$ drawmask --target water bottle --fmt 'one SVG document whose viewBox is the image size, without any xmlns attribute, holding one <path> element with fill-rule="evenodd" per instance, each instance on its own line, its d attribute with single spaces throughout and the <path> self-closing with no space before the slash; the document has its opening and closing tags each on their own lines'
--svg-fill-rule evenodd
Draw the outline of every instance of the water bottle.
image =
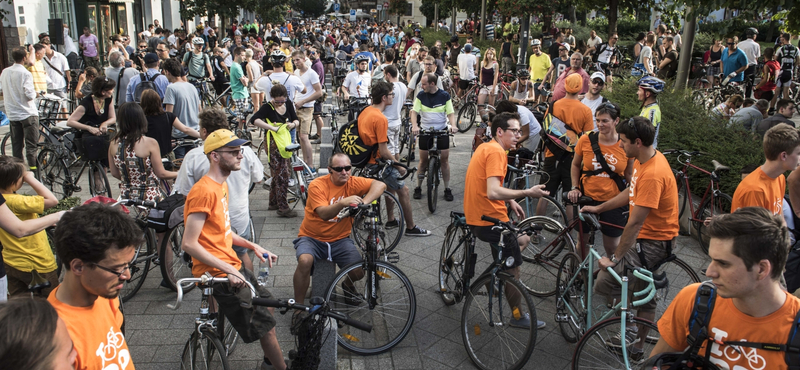
<svg viewBox="0 0 800 370">
<path fill-rule="evenodd" d="M 258 285 L 264 287 L 266 286 L 269 274 L 269 267 L 266 263 L 260 266 L 258 275 L 257 279 Z"/>
</svg>

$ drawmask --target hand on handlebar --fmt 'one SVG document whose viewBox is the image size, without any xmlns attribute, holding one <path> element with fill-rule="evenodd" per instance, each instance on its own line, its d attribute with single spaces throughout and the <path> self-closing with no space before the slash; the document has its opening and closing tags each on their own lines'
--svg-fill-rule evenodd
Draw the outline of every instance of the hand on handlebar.
<svg viewBox="0 0 800 370">
<path fill-rule="evenodd" d="M 578 201 L 578 199 L 582 196 L 582 192 L 578 189 L 574 189 L 569 192 L 568 195 L 569 200 L 574 203 Z"/>
<path fill-rule="evenodd" d="M 616 264 L 612 262 L 609 258 L 605 256 L 598 260 L 598 262 L 599 266 L 604 270 L 610 267 L 612 268 L 616 266 Z"/>
<path fill-rule="evenodd" d="M 228 278 L 231 286 L 237 288 L 242 288 L 246 286 L 244 278 L 240 275 L 239 276 L 238 272 L 235 274 L 228 274 Z"/>
<path fill-rule="evenodd" d="M 340 200 L 339 202 L 346 205 L 346 208 L 354 204 L 357 205 L 362 204 L 364 203 L 363 198 L 359 197 L 361 196 L 354 195 Z"/>
<path fill-rule="evenodd" d="M 587 213 L 598 214 L 600 213 L 598 207 L 600 206 L 585 206 L 580 209 L 581 214 L 582 213 Z M 571 191 L 570 194 L 571 195 Z M 571 200 L 571 196 L 570 197 Z"/>
</svg>

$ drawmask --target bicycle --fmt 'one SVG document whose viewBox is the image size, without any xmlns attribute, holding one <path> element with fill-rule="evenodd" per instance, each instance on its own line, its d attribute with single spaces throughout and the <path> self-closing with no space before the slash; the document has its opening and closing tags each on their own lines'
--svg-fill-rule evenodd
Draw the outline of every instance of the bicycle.
<svg viewBox="0 0 800 370">
<path fill-rule="evenodd" d="M 495 224 L 493 230 L 499 230 L 503 236 L 498 244 L 491 244 L 491 248 L 498 251 L 489 266 L 472 282 L 478 257 L 475 251 L 476 238 L 467 224 L 464 213 L 450 212 L 451 222 L 446 231 L 439 261 L 439 294 L 445 305 L 450 306 L 464 300 L 460 325 L 462 340 L 471 360 L 475 366 L 481 369 L 519 369 L 526 364 L 532 353 L 536 341 L 537 323 L 536 311 L 532 299 L 522 284 L 510 274 L 502 270 L 503 266 L 514 266 L 514 257 L 503 255 L 503 237 L 508 234 L 528 233 L 539 226 L 530 224 L 528 228 L 517 228 L 510 224 L 484 215 L 481 219 Z M 529 319 L 528 327 L 513 327 L 512 323 L 525 318 Z M 518 299 L 515 305 L 508 301 Z"/>
<path fill-rule="evenodd" d="M 159 264 L 156 236 L 154 231 L 147 226 L 147 216 L 150 209 L 156 207 L 156 203 L 149 201 L 145 201 L 134 199 L 121 199 L 111 205 L 112 207 L 121 206 L 134 206 L 136 211 L 133 216 L 136 223 L 140 228 L 144 234 L 144 242 L 136 247 L 136 251 L 133 260 L 129 265 L 130 279 L 125 281 L 119 295 L 121 302 L 127 302 L 136 294 L 143 284 L 150 270 Z"/>
<path fill-rule="evenodd" d="M 331 131 L 333 149 L 334 153 L 341 152 L 338 140 L 340 128 L 338 124 L 337 117 L 342 114 L 334 105 L 329 113 L 321 113 L 319 117 L 325 118 L 329 118 L 329 124 Z"/>
<path fill-rule="evenodd" d="M 190 82 L 197 90 L 202 105 L 205 108 L 213 107 L 217 101 L 216 92 L 211 85 L 210 87 L 211 81 L 209 78 L 200 78 Z"/>
<path fill-rule="evenodd" d="M 449 129 L 439 130 L 430 129 L 420 131 L 420 136 L 429 136 L 431 143 L 428 150 L 428 168 L 425 175 L 427 178 L 427 205 L 430 212 L 435 213 L 437 207 L 438 195 L 438 187 L 442 176 L 441 171 L 441 164 L 440 151 L 438 148 L 438 138 L 442 136 L 451 137 L 452 135 L 449 131 Z"/>
<path fill-rule="evenodd" d="M 542 176 L 549 178 L 549 176 L 546 172 L 539 169 L 539 164 L 533 159 L 530 160 L 520 159 L 517 153 L 513 158 L 509 155 L 508 159 L 506 180 L 504 187 L 511 189 L 527 189 L 539 183 L 538 179 Z M 544 215 L 551 218 L 562 225 L 567 225 L 567 219 L 566 210 L 557 199 L 550 195 L 546 195 L 539 198 L 522 197 L 515 200 L 522 208 L 526 216 L 530 216 L 535 215 L 539 202 L 546 202 L 547 206 L 545 208 Z M 509 210 L 508 215 L 511 220 L 520 221 L 514 212 Z M 538 181 L 530 181 L 533 176 Z M 516 167 L 522 164 L 522 168 Z"/>
<path fill-rule="evenodd" d="M 85 160 L 82 153 L 77 153 L 75 144 L 72 138 L 77 129 L 53 127 L 48 130 L 54 137 L 41 145 L 42 149 L 37 156 L 37 166 L 40 181 L 52 191 L 60 200 L 70 196 L 75 192 L 82 192 L 78 182 L 84 171 L 88 168 L 88 177 L 91 196 L 104 195 L 110 198 L 112 197 L 111 189 L 102 160 Z M 69 169 L 80 164 L 80 168 L 75 174 Z M 99 179 L 102 184 L 96 184 Z M 51 140 L 55 140 L 56 144 Z"/>
<path fill-rule="evenodd" d="M 459 132 L 463 133 L 467 131 L 471 128 L 478 113 L 479 106 L 477 102 L 480 89 L 486 86 L 476 82 L 472 82 L 461 101 L 462 105 L 457 116 L 457 127 Z M 481 108 L 485 109 L 488 104 L 482 104 Z"/>
<path fill-rule="evenodd" d="M 692 164 L 692 157 L 701 156 L 709 154 L 699 151 L 690 151 L 673 149 L 663 151 L 664 155 L 677 154 L 678 169 L 673 168 L 678 188 L 678 195 L 684 199 L 680 205 L 679 218 L 682 219 L 688 202 L 690 212 L 688 218 L 689 224 L 693 226 L 698 234 L 696 238 L 700 243 L 703 250 L 707 255 L 710 238 L 706 229 L 705 220 L 719 214 L 724 214 L 732 212 L 732 197 L 719 190 L 719 185 L 722 175 L 730 171 L 729 167 L 723 165 L 715 160 L 710 161 L 714 169 L 709 171 Z M 695 209 L 689 181 L 690 177 L 688 173 L 690 168 L 699 171 L 703 176 L 708 175 L 709 181 L 704 194 L 700 201 L 699 206 Z M 685 234 L 686 230 L 681 230 Z"/>
<path fill-rule="evenodd" d="M 331 303 L 334 310 L 342 312 L 355 319 L 372 325 L 373 329 L 369 336 L 354 332 L 348 327 L 339 328 L 337 336 L 338 344 L 349 351 L 362 355 L 375 355 L 388 351 L 402 341 L 410 331 L 416 314 L 416 298 L 413 287 L 403 272 L 393 264 L 400 260 L 396 252 L 380 250 L 380 211 L 377 199 L 369 204 L 354 205 L 345 208 L 337 215 L 340 219 L 356 212 L 356 218 L 362 218 L 368 233 L 361 248 L 364 260 L 349 265 L 339 271 L 326 290 L 325 300 Z"/>
<path fill-rule="evenodd" d="M 411 158 L 413 161 L 415 142 L 411 129 L 410 112 L 413 106 L 413 102 L 409 101 L 405 101 L 401 113 L 401 128 L 399 140 L 399 146 L 398 153 L 402 153 L 408 144 L 409 152 L 406 159 Z M 410 165 L 410 161 L 407 160 L 407 165 Z"/>
</svg>

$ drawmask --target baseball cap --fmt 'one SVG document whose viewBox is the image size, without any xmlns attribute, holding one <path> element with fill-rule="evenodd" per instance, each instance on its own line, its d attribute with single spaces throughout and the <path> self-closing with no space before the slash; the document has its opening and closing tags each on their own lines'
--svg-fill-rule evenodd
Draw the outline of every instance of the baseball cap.
<svg viewBox="0 0 800 370">
<path fill-rule="evenodd" d="M 288 37 L 283 37 L 282 39 L 281 37 L 281 42 L 285 42 L 290 43 L 291 41 L 292 40 Z"/>
<path fill-rule="evenodd" d="M 590 77 L 590 80 L 595 80 L 593 79 L 598 78 L 604 81 L 605 81 L 606 76 L 605 75 L 603 72 L 597 71 L 598 72 L 594 72 Z"/>
<path fill-rule="evenodd" d="M 470 53 L 472 49 L 472 45 L 468 43 L 469 44 L 464 45 L 463 50 L 468 53 L 469 51 Z"/>
<path fill-rule="evenodd" d="M 147 53 L 144 57 L 144 63 L 146 64 L 157 63 L 159 60 L 157 54 L 153 53 Z"/>
<path fill-rule="evenodd" d="M 583 84 L 583 79 L 579 73 L 573 73 L 566 78 L 565 83 L 566 92 L 571 94 L 575 94 L 581 91 Z"/>
<path fill-rule="evenodd" d="M 541 45 L 541 41 L 538 39 L 532 39 L 531 44 L 531 46 L 539 46 Z"/>
<path fill-rule="evenodd" d="M 570 45 L 566 43 L 561 43 L 560 45 L 566 48 L 566 51 L 569 52 L 570 50 Z"/>
<path fill-rule="evenodd" d="M 45 32 L 38 34 L 38 39 L 41 40 L 47 37 L 49 37 L 49 34 Z"/>
<path fill-rule="evenodd" d="M 237 147 L 249 143 L 248 140 L 238 138 L 234 133 L 226 129 L 221 129 L 213 132 L 208 136 L 204 142 L 204 153 L 208 154 L 213 151 L 223 147 Z"/>
</svg>

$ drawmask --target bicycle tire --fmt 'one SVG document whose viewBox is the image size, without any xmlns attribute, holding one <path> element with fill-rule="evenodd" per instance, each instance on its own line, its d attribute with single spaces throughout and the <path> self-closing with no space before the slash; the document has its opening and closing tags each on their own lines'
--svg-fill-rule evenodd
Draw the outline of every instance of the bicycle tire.
<svg viewBox="0 0 800 370">
<path fill-rule="evenodd" d="M 56 227 L 52 226 L 45 229 L 46 235 L 57 266 L 56 272 L 58 277 L 61 278 L 62 271 L 63 269 L 63 265 L 56 251 L 54 240 L 54 233 Z"/>
<path fill-rule="evenodd" d="M 218 312 L 217 315 L 217 338 L 223 338 L 221 342 L 225 351 L 225 355 L 228 356 L 232 355 L 238 343 L 239 335 L 237 331 L 228 323 L 226 317 L 222 313 Z"/>
<path fill-rule="evenodd" d="M 39 177 L 41 183 L 51 190 L 57 198 L 62 199 L 69 197 L 73 194 L 74 187 L 71 173 L 65 160 L 54 150 L 50 148 L 43 148 L 40 152 L 37 157 Z"/>
<path fill-rule="evenodd" d="M 659 268 L 659 271 L 665 272 L 667 277 L 667 282 L 665 286 L 657 289 L 655 299 L 657 304 L 656 309 L 656 313 L 654 321 L 657 322 L 678 293 L 685 287 L 692 284 L 701 282 L 700 277 L 689 264 L 677 257 L 666 263 Z"/>
<path fill-rule="evenodd" d="M 89 163 L 90 169 L 89 174 L 88 172 L 90 183 L 90 192 L 92 196 L 105 196 L 109 198 L 113 198 L 105 168 L 103 166 L 100 162 L 93 162 L 95 161 Z M 100 177 L 103 183 L 103 187 L 104 191 L 98 193 L 96 186 L 94 176 L 95 173 L 99 174 Z"/>
<path fill-rule="evenodd" d="M 159 251 L 159 261 L 161 276 L 171 290 L 177 292 L 177 281 L 183 278 L 189 278 L 193 277 L 191 272 L 192 266 L 192 261 L 188 253 L 184 252 L 181 247 L 184 229 L 184 225 L 182 221 L 177 225 L 169 229 L 164 235 Z M 193 283 L 187 283 L 182 286 L 183 291 L 187 292 L 193 289 L 196 285 Z"/>
<path fill-rule="evenodd" d="M 414 160 L 415 156 L 416 142 L 416 138 L 412 135 L 409 136 L 408 151 L 406 155 L 405 165 L 410 168 L 413 166 L 411 164 Z"/>
<path fill-rule="evenodd" d="M 566 211 L 563 205 L 551 196 L 546 195 L 538 198 L 525 197 L 516 199 L 517 203 L 525 210 L 529 208 L 533 211 L 531 215 L 526 215 L 526 219 L 528 217 L 535 216 L 538 205 L 542 202 L 546 202 L 547 204 L 544 209 L 542 216 L 548 217 L 556 221 L 563 226 L 568 225 Z M 521 222 L 513 211 L 509 210 L 508 214 L 510 219 L 516 221 Z"/>
<path fill-rule="evenodd" d="M 610 340 L 615 335 L 621 335 L 621 317 L 613 317 L 600 322 L 589 329 L 579 342 L 573 355 L 572 366 L 572 370 L 587 369 L 615 369 L 626 368 L 621 354 L 617 354 L 606 345 L 606 341 Z M 654 333 L 658 333 L 657 325 L 647 320 L 636 317 L 630 317 L 625 325 L 631 327 L 640 325 L 647 328 Z M 651 342 L 647 339 L 643 345 L 643 354 L 642 359 L 646 359 L 652 351 L 656 342 Z M 629 363 L 630 368 L 634 368 L 635 363 Z"/>
<path fill-rule="evenodd" d="M 440 166 L 438 157 L 429 157 L 429 161 L 427 175 L 427 204 L 428 208 L 431 213 L 435 213 L 437 206 L 438 196 L 439 174 L 439 166 Z"/>
<path fill-rule="evenodd" d="M 557 276 L 556 311 L 558 315 L 563 315 L 562 320 L 564 321 L 559 321 L 559 328 L 565 340 L 570 343 L 576 343 L 581 337 L 585 328 L 586 320 L 587 306 L 586 308 L 588 294 L 585 277 L 579 277 L 572 280 L 572 285 L 569 284 L 580 268 L 581 260 L 576 253 L 569 253 L 564 256 L 561 262 Z M 566 308 L 565 304 L 569 304 L 575 314 Z"/>
<path fill-rule="evenodd" d="M 381 197 L 377 198 L 379 213 L 378 220 L 379 240 L 381 244 L 378 249 L 386 253 L 391 252 L 399 243 L 405 229 L 405 222 L 403 212 L 399 202 L 394 195 L 385 190 Z M 351 235 L 357 244 L 363 249 L 366 245 L 366 241 L 368 237 L 369 231 L 364 222 L 366 221 L 365 217 L 358 213 L 353 221 L 352 231 Z M 385 224 L 390 221 L 390 217 L 397 221 L 397 227 L 386 228 Z"/>
<path fill-rule="evenodd" d="M 401 124 L 400 128 L 398 153 L 402 153 L 408 144 L 410 135 L 407 129 L 408 125 L 410 125 L 408 118 L 403 118 Z"/>
<path fill-rule="evenodd" d="M 3 136 L 2 141 L 2 145 L 0 148 L 2 150 L 1 154 L 5 156 L 13 156 L 13 149 L 11 137 L 11 133 L 9 132 Z"/>
<path fill-rule="evenodd" d="M 123 282 L 123 287 L 119 293 L 120 300 L 125 303 L 132 298 L 138 291 L 145 281 L 150 268 L 152 257 L 151 253 L 155 253 L 155 237 L 151 229 L 144 229 L 144 242 L 138 246 L 132 263 L 130 267 L 130 279 Z"/>
<path fill-rule="evenodd" d="M 228 370 L 230 369 L 224 346 L 213 332 L 206 328 L 201 328 L 199 334 L 196 330 L 187 342 L 182 353 L 181 360 L 181 370 L 206 370 L 211 369 Z"/>
<path fill-rule="evenodd" d="M 356 262 L 340 270 L 327 289 L 325 297 L 326 301 L 330 303 L 331 309 L 345 314 L 355 320 L 372 325 L 373 329 L 371 334 L 346 325 L 338 329 L 337 340 L 340 346 L 359 355 L 375 355 L 386 352 L 401 342 L 410 331 L 413 324 L 416 311 L 416 299 L 413 287 L 408 279 L 399 268 L 390 263 L 378 260 L 375 265 L 380 278 L 375 285 L 379 291 L 377 295 L 378 304 L 371 310 L 364 298 L 368 292 L 367 277 L 354 281 L 348 276 L 350 272 L 357 269 L 362 269 L 364 262 Z M 347 304 L 342 284 L 352 284 L 358 293 L 356 297 L 361 300 L 359 305 Z M 390 306 L 393 312 L 389 314 L 382 312 Z M 406 312 L 401 313 L 405 308 Z"/>
<path fill-rule="evenodd" d="M 683 219 L 685 213 L 688 206 L 688 202 L 690 201 L 691 193 L 686 191 L 687 190 L 683 176 L 678 177 L 677 171 L 673 170 L 676 176 L 676 181 L 678 190 L 679 202 L 679 221 Z M 691 232 L 684 227 L 679 223 L 679 233 L 682 235 L 687 235 Z"/>
<path fill-rule="evenodd" d="M 476 114 L 477 114 L 477 106 L 473 103 L 465 103 L 459 110 L 457 118 L 457 127 L 459 132 L 462 133 L 466 132 L 473 126 Z"/>
<path fill-rule="evenodd" d="M 553 219 L 542 216 L 532 216 L 520 222 L 517 227 L 521 230 L 526 230 L 535 224 L 542 227 L 540 231 L 535 231 L 526 247 L 521 252 L 524 263 L 520 267 L 520 281 L 530 294 L 537 297 L 547 297 L 556 293 L 556 282 L 558 270 L 562 259 L 568 252 L 575 252 L 575 243 L 569 233 L 562 233 L 564 227 Z"/>
<path fill-rule="evenodd" d="M 468 241 L 466 238 L 468 234 L 463 228 L 451 223 L 448 227 L 445 236 L 442 246 L 439 262 L 439 288 L 440 296 L 444 304 L 448 306 L 453 305 L 461 300 L 461 287 L 464 285 L 465 273 L 464 269 L 469 261 L 468 256 Z"/>
<path fill-rule="evenodd" d="M 460 326 L 463 342 L 469 356 L 474 365 L 480 369 L 488 370 L 507 369 L 519 369 L 527 363 L 535 346 L 537 330 L 536 325 L 537 321 L 535 308 L 532 299 L 523 286 L 512 276 L 504 272 L 499 272 L 494 276 L 497 280 L 494 289 L 496 295 L 489 294 L 493 275 L 487 274 L 480 276 L 474 283 L 465 297 Z M 519 317 L 527 312 L 530 316 L 530 325 L 527 329 L 511 327 L 511 320 Z M 503 292 L 509 289 L 515 289 L 515 294 L 520 296 L 520 304 L 528 307 L 511 307 Z M 492 314 L 499 316 L 488 318 L 488 306 L 492 302 L 498 303 L 496 309 L 492 310 Z M 503 348 L 510 344 L 514 344 L 516 348 Z M 525 346 L 521 353 L 517 353 L 521 346 Z M 511 338 L 504 337 L 510 334 Z"/>
<path fill-rule="evenodd" d="M 697 217 L 701 221 L 696 221 L 692 220 L 692 223 L 697 232 L 697 239 L 700 243 L 702 249 L 705 254 L 708 254 L 710 238 L 708 235 L 707 227 L 703 221 L 708 218 L 717 215 L 730 213 L 732 205 L 732 199 L 728 194 L 720 193 L 717 195 L 713 195 L 704 201 L 702 205 L 698 209 Z"/>
</svg>

